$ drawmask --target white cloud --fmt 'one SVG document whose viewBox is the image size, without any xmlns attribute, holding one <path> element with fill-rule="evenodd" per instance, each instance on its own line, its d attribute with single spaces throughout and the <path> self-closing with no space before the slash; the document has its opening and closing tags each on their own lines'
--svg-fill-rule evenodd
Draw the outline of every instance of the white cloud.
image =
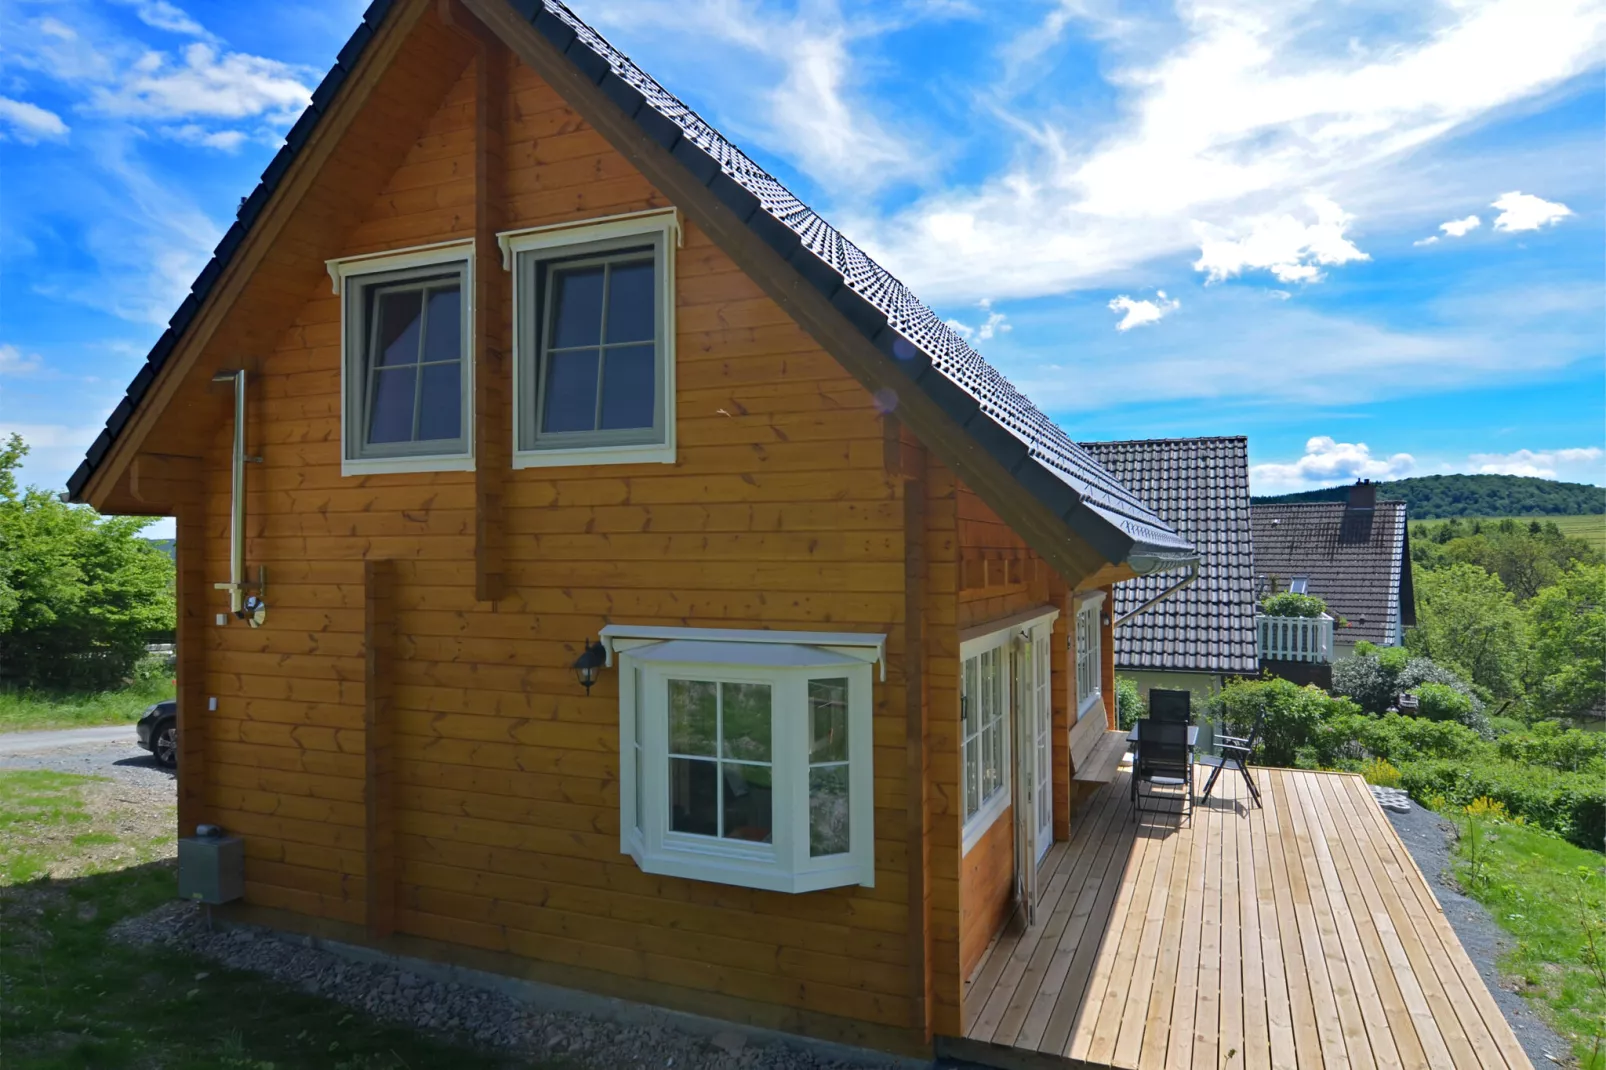
<svg viewBox="0 0 1606 1070">
<path fill-rule="evenodd" d="M 1463 237 L 1472 230 L 1478 228 L 1481 224 L 1481 218 L 1474 213 L 1462 219 L 1448 221 L 1441 224 L 1439 228 L 1443 233 L 1450 237 Z"/>
<path fill-rule="evenodd" d="M 1512 191 L 1503 194 L 1490 205 L 1500 211 L 1493 223 L 1495 230 L 1517 232 L 1538 229 L 1573 214 L 1570 208 L 1560 203 L 1547 201 L 1533 195 Z"/>
<path fill-rule="evenodd" d="M 0 96 L 0 122 L 8 128 L 9 136 L 25 144 L 33 145 L 43 140 L 61 140 L 66 138 L 70 128 L 56 113 L 28 102 L 15 100 L 8 97 Z"/>
<path fill-rule="evenodd" d="M 860 100 L 866 67 L 852 52 L 865 38 L 888 31 L 893 21 L 879 13 L 871 14 L 855 9 L 849 18 L 832 2 L 802 4 L 801 10 L 777 11 L 759 0 L 598 0 L 586 7 L 585 16 L 650 69 L 661 65 L 646 60 L 647 53 L 663 49 L 661 77 L 673 85 L 675 65 L 689 55 L 698 57 L 696 77 L 713 98 L 762 102 L 728 110 L 729 132 L 740 141 L 752 140 L 792 163 L 834 195 L 870 194 L 891 183 L 933 178 L 933 161 L 898 124 L 883 121 L 883 108 Z M 961 18 L 972 10 L 966 5 L 931 3 L 908 9 L 913 18 Z"/>
<path fill-rule="evenodd" d="M 14 432 L 21 435 L 30 451 L 20 466 L 19 481 L 23 486 L 37 485 L 54 491 L 64 489 L 67 478 L 82 460 L 87 449 L 102 429 L 101 425 L 77 426 L 62 424 L 38 424 L 14 422 L 9 418 L 0 418 L 0 441 L 6 441 Z"/>
<path fill-rule="evenodd" d="M 1468 459 L 1478 473 L 1519 475 L 1551 479 L 1571 477 L 1582 481 L 1600 483 L 1606 476 L 1606 467 L 1602 463 L 1606 450 L 1596 447 L 1581 447 L 1537 451 L 1525 449 L 1503 454 L 1491 453 L 1478 453 L 1470 455 Z"/>
<path fill-rule="evenodd" d="M 160 127 L 157 132 L 163 138 L 181 143 L 220 150 L 231 153 L 236 151 L 247 139 L 247 134 L 237 130 L 210 131 L 198 124 L 188 123 L 183 125 Z"/>
<path fill-rule="evenodd" d="M 1304 196 L 1317 189 L 1339 205 L 1364 188 L 1378 212 L 1405 196 L 1397 169 L 1409 154 L 1502 107 L 1546 92 L 1598 64 L 1606 26 L 1599 0 L 1489 0 L 1413 10 L 1399 19 L 1404 32 L 1373 45 L 1358 44 L 1326 25 L 1349 9 L 1312 3 L 1191 3 L 1178 5 L 1180 24 L 1123 36 L 1106 70 L 1118 98 L 1105 129 L 1034 108 L 1007 166 L 972 188 L 937 191 L 888 219 L 849 231 L 928 300 L 961 300 L 983 291 L 1002 299 L 1037 296 L 1108 283 L 1112 275 L 1195 246 L 1197 221 L 1217 243 L 1200 259 L 1223 274 L 1259 266 L 1288 281 L 1310 280 L 1324 267 L 1319 249 L 1337 264 L 1360 254 L 1336 224 L 1309 236 L 1321 239 L 1295 259 L 1310 224 Z M 1276 251 L 1254 256 L 1237 246 L 1269 244 L 1280 235 Z"/>
<path fill-rule="evenodd" d="M 1157 295 L 1158 300 L 1135 300 L 1126 295 L 1120 295 L 1109 302 L 1107 307 L 1113 312 L 1125 313 L 1116 326 L 1116 330 L 1122 332 L 1141 326 L 1158 322 L 1162 318 L 1180 307 L 1180 300 L 1168 299 L 1164 290 L 1158 290 Z"/>
<path fill-rule="evenodd" d="M 42 362 L 37 354 L 24 355 L 18 347 L 9 343 L 0 343 L 0 376 L 21 376 L 30 375 L 40 370 Z"/>
<path fill-rule="evenodd" d="M 311 91 L 301 80 L 301 69 L 278 61 L 240 53 L 222 53 L 207 43 L 196 42 L 185 47 L 180 60 L 174 61 L 165 53 L 151 50 L 140 57 L 116 85 L 97 88 L 91 95 L 92 106 L 107 115 L 131 118 L 181 118 L 199 116 L 237 119 L 266 114 L 289 116 L 307 105 Z"/>
<path fill-rule="evenodd" d="M 1315 282 L 1324 278 L 1317 265 L 1330 266 L 1371 259 L 1344 235 L 1353 218 L 1326 196 L 1310 195 L 1305 200 L 1315 214 L 1315 222 L 1305 224 L 1291 215 L 1264 216 L 1247 223 L 1247 234 L 1240 238 L 1230 237 L 1232 231 L 1202 223 L 1194 224 L 1200 239 L 1200 255 L 1193 268 L 1207 273 L 1207 282 L 1220 282 L 1248 270 L 1267 270 L 1282 282 Z"/>
<path fill-rule="evenodd" d="M 120 3 L 133 6 L 140 21 L 153 28 L 177 34 L 211 40 L 213 36 L 197 21 L 177 6 L 164 0 L 116 0 Z"/>
<path fill-rule="evenodd" d="M 986 319 L 977 326 L 972 326 L 956 319 L 947 319 L 946 324 L 968 341 L 974 342 L 990 340 L 998 333 L 1008 333 L 1014 328 L 1007 320 L 1007 314 L 993 309 L 991 299 L 984 298 L 978 304 L 978 308 L 986 313 Z"/>
<path fill-rule="evenodd" d="M 1386 458 L 1374 456 L 1366 443 L 1342 443 L 1329 436 L 1314 436 L 1307 441 L 1304 455 L 1292 462 L 1253 465 L 1250 470 L 1251 486 L 1256 494 L 1281 493 L 1351 482 L 1358 479 L 1389 480 L 1401 478 L 1409 474 L 1416 464 L 1411 454 L 1397 453 Z"/>
</svg>

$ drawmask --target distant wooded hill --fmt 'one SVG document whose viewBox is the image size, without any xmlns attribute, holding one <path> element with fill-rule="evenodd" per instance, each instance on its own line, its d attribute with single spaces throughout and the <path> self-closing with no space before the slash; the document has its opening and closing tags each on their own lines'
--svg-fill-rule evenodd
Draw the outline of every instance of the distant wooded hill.
<svg viewBox="0 0 1606 1070">
<path fill-rule="evenodd" d="M 1435 475 L 1378 483 L 1380 500 L 1405 500 L 1412 520 L 1460 517 L 1507 517 L 1589 515 L 1606 513 L 1606 487 L 1522 476 L 1500 475 Z M 1255 503 L 1345 501 L 1349 489 L 1347 485 L 1276 496 L 1254 496 Z"/>
</svg>

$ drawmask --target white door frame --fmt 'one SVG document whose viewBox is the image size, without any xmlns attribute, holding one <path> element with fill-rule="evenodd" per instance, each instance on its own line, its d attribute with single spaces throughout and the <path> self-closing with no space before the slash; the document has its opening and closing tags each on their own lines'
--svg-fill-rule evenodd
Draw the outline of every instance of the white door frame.
<svg viewBox="0 0 1606 1070">
<path fill-rule="evenodd" d="M 1053 619 L 1020 629 L 1009 645 L 1011 653 L 1011 732 L 1015 741 L 1014 783 L 1015 861 L 1015 894 L 1028 926 L 1035 924 L 1035 911 L 1039 894 L 1038 869 L 1052 842 L 1052 741 L 1051 640 Z"/>
</svg>

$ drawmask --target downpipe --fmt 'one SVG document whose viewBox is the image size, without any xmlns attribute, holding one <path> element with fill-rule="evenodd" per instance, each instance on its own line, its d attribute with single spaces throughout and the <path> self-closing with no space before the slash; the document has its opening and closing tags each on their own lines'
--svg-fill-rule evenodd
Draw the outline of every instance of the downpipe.
<svg viewBox="0 0 1606 1070">
<path fill-rule="evenodd" d="M 228 582 L 214 584 L 214 588 L 228 591 L 232 616 L 250 621 L 252 627 L 259 626 L 265 617 L 265 607 L 261 597 L 265 576 L 255 585 L 256 593 L 247 596 L 248 585 L 245 580 L 245 536 L 246 482 L 245 468 L 248 458 L 246 454 L 247 412 L 247 372 L 242 368 L 215 374 L 212 381 L 217 383 L 232 382 L 234 390 L 234 428 L 231 466 L 230 553 L 230 577 Z"/>
<path fill-rule="evenodd" d="M 1159 603 L 1171 597 L 1197 580 L 1199 573 L 1199 562 L 1197 558 L 1188 565 L 1188 573 L 1184 578 L 1165 589 L 1133 610 L 1116 619 L 1111 628 L 1119 628 L 1137 616 L 1147 611 Z"/>
</svg>

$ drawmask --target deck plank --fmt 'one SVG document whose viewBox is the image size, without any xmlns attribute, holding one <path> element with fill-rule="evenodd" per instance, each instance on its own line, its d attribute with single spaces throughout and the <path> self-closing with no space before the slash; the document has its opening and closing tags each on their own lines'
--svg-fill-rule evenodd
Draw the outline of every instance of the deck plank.
<svg viewBox="0 0 1606 1070">
<path fill-rule="evenodd" d="M 1132 814 L 1125 771 L 1090 795 L 1074 814 L 1072 842 L 1056 845 L 1043 864 L 1044 898 L 1036 927 L 1005 930 L 985 955 L 966 988 L 967 1038 L 1015 1048 L 1041 1063 L 1142 1070 L 1326 1068 L 1533 1070 L 1451 930 L 1429 886 L 1359 777 L 1332 773 L 1256 768 L 1264 805 L 1256 808 L 1243 782 L 1223 777 L 1214 800 L 1187 819 Z"/>
</svg>

